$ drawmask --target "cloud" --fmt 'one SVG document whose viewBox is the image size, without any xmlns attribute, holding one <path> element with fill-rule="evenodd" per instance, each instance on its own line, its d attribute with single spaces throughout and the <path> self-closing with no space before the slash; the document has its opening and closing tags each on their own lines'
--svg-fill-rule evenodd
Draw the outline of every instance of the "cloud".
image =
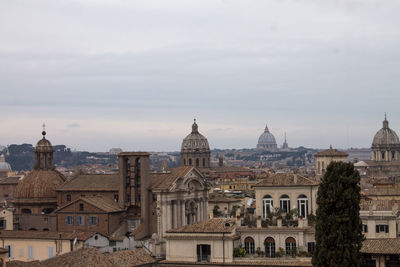
<svg viewBox="0 0 400 267">
<path fill-rule="evenodd" d="M 78 123 L 70 123 L 72 124 L 68 124 L 67 127 L 68 128 L 80 128 L 80 124 Z"/>
<path fill-rule="evenodd" d="M 379 127 L 385 111 L 389 114 L 390 126 L 400 131 L 400 107 L 397 102 L 399 98 L 400 40 L 400 18 L 396 12 L 400 7 L 400 2 L 393 0 L 386 1 L 330 0 L 320 2 L 312 0 L 294 1 L 167 1 L 80 1 L 59 2 L 41 0 L 32 2 L 4 1 L 0 10 L 0 58 L 0 112 L 8 118 L 9 131 L 0 133 L 0 142 L 21 142 L 36 136 L 36 122 L 49 118 L 57 130 L 76 129 L 77 135 L 64 136 L 60 133 L 58 142 L 68 142 L 79 147 L 94 150 L 108 150 L 109 144 L 140 148 L 144 150 L 178 150 L 181 140 L 187 133 L 193 118 L 197 118 L 213 147 L 253 147 L 266 122 L 271 126 L 278 142 L 283 141 L 283 132 L 287 131 L 289 144 L 317 147 L 325 147 L 331 143 L 343 148 L 347 143 L 346 129 L 350 127 L 350 146 L 370 146 L 371 137 Z M 140 128 L 133 130 L 127 124 L 132 124 Z M 96 127 L 89 129 L 94 121 Z M 25 134 L 16 136 L 16 131 Z"/>
</svg>

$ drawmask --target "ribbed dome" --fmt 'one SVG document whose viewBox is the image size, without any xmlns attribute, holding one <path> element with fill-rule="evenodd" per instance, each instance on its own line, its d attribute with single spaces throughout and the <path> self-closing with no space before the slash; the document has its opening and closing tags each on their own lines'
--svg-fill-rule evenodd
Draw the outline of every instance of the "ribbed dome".
<svg viewBox="0 0 400 267">
<path fill-rule="evenodd" d="M 386 118 L 386 115 L 385 118 L 383 122 L 383 126 L 375 135 L 373 140 L 372 147 L 378 147 L 396 145 L 400 145 L 400 143 L 399 139 L 397 135 L 393 130 L 389 128 L 389 123 Z"/>
<path fill-rule="evenodd" d="M 63 175 L 57 171 L 53 170 L 34 170 L 22 179 L 16 188 L 15 195 L 14 195 L 16 199 L 35 199 L 39 200 L 42 199 L 57 198 L 56 190 L 55 192 L 56 187 L 64 183 L 65 179 Z"/>
<path fill-rule="evenodd" d="M 270 133 L 267 124 L 264 131 L 261 135 L 258 140 L 257 148 L 264 149 L 276 149 L 277 147 L 276 141 L 274 136 Z"/>
<path fill-rule="evenodd" d="M 181 146 L 181 150 L 184 151 L 188 150 L 191 151 L 208 151 L 210 150 L 207 138 L 200 134 L 198 130 L 198 126 L 195 120 L 192 126 L 192 132 L 184 138 Z"/>
</svg>

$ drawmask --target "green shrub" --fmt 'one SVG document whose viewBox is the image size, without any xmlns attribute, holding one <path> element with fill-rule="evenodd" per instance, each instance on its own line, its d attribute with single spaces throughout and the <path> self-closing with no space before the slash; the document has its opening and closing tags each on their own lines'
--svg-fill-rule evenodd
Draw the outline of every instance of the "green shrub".
<svg viewBox="0 0 400 267">
<path fill-rule="evenodd" d="M 233 256 L 236 257 L 244 257 L 246 254 L 246 250 L 240 246 L 235 248 L 234 247 Z"/>
</svg>

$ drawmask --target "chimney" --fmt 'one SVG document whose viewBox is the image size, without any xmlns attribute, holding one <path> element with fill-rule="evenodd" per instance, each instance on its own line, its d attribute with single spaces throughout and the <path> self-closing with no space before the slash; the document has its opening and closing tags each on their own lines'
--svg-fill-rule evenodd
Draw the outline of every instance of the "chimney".
<svg viewBox="0 0 400 267">
<path fill-rule="evenodd" d="M 223 156 L 220 156 L 219 159 L 219 167 L 223 167 Z"/>
</svg>

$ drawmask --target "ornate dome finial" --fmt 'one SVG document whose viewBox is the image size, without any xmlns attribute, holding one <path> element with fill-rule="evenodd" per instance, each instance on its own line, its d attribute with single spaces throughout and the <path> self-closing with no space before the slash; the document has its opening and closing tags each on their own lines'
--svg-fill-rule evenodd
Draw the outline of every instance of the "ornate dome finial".
<svg viewBox="0 0 400 267">
<path fill-rule="evenodd" d="M 42 126 L 43 127 L 42 136 L 43 134 L 43 139 L 45 139 L 46 132 L 45 129 L 46 126 L 44 122 Z"/>
<path fill-rule="evenodd" d="M 267 124 L 266 124 L 264 132 L 269 132 L 269 130 Z"/>
<path fill-rule="evenodd" d="M 192 133 L 198 133 L 198 126 L 196 122 L 196 120 L 194 117 L 194 122 L 192 126 Z"/>
<path fill-rule="evenodd" d="M 383 128 L 385 129 L 389 128 L 389 123 L 387 119 L 386 112 L 385 113 L 383 124 Z"/>
</svg>

